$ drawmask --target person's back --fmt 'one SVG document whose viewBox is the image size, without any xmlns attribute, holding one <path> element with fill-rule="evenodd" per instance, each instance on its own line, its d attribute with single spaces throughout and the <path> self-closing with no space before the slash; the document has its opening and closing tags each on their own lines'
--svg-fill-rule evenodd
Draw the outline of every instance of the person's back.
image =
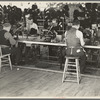
<svg viewBox="0 0 100 100">
<path fill-rule="evenodd" d="M 70 47 L 80 47 L 81 46 L 79 38 L 76 36 L 76 29 L 75 28 L 71 28 L 68 32 L 67 30 L 67 36 L 66 34 L 67 40 L 66 38 L 67 46 Z"/>
<path fill-rule="evenodd" d="M 0 30 L 0 45 L 5 45 L 10 46 L 10 44 L 9 39 L 8 41 L 5 37 L 5 33 L 8 31 L 4 30 Z"/>
<path fill-rule="evenodd" d="M 80 66 L 81 74 L 83 71 L 85 66 L 85 62 L 86 58 L 84 50 L 82 46 L 85 44 L 83 39 L 83 35 L 82 32 L 81 32 L 78 30 L 80 25 L 79 20 L 78 22 L 77 20 L 73 22 L 73 25 L 71 29 L 65 32 L 65 41 L 67 46 L 66 49 L 66 56 L 79 57 L 80 57 L 80 64 L 81 68 Z"/>
</svg>

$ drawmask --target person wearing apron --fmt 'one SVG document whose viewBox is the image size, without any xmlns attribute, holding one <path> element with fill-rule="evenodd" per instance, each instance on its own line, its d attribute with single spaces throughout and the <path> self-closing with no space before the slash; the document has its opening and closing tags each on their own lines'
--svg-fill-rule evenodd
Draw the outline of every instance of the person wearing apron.
<svg viewBox="0 0 100 100">
<path fill-rule="evenodd" d="M 82 32 L 78 30 L 80 26 L 80 22 L 78 20 L 74 20 L 72 26 L 73 27 L 69 30 L 65 32 L 65 41 L 67 46 L 66 49 L 66 56 L 71 57 L 79 57 L 80 59 L 80 72 L 83 73 L 84 73 L 84 71 L 86 59 L 85 51 L 83 47 L 85 43 L 83 37 L 83 33 Z"/>
</svg>

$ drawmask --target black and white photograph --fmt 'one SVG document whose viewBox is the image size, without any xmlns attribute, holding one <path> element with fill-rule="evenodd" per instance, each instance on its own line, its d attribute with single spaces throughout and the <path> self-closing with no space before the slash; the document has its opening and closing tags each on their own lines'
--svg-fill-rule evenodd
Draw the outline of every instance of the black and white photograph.
<svg viewBox="0 0 100 100">
<path fill-rule="evenodd" d="M 86 1 L 0 1 L 0 98 L 57 98 L 61 99 L 66 98 L 100 98 L 100 2 Z"/>
</svg>

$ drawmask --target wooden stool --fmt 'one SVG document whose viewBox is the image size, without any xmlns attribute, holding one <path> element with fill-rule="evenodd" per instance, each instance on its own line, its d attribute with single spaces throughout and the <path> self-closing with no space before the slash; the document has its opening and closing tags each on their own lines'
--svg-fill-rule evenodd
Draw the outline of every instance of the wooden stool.
<svg viewBox="0 0 100 100">
<path fill-rule="evenodd" d="M 63 75 L 62 82 L 67 81 L 79 82 L 77 83 L 79 84 L 81 79 L 80 70 L 79 61 L 79 57 L 66 57 L 66 59 L 64 69 Z M 74 61 L 69 61 L 72 60 Z M 74 79 L 71 79 L 72 78 Z"/>
</svg>

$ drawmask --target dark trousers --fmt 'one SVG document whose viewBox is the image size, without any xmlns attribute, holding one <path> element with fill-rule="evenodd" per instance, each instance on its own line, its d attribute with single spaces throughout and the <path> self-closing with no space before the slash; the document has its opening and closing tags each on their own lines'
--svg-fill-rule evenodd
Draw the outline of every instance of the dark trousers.
<svg viewBox="0 0 100 100">
<path fill-rule="evenodd" d="M 20 48 L 16 47 L 10 47 L 12 48 L 8 47 L 6 48 L 2 48 L 2 53 L 5 54 L 9 54 L 10 52 L 11 56 L 11 59 L 12 63 L 19 63 L 21 60 L 21 52 Z"/>
<path fill-rule="evenodd" d="M 79 57 L 80 59 L 80 72 L 83 73 L 85 68 L 86 59 L 86 55 L 84 50 L 82 49 L 84 48 L 76 48 L 70 49 L 72 48 L 67 48 L 66 51 L 66 56 L 75 57 Z"/>
</svg>

